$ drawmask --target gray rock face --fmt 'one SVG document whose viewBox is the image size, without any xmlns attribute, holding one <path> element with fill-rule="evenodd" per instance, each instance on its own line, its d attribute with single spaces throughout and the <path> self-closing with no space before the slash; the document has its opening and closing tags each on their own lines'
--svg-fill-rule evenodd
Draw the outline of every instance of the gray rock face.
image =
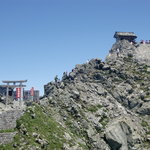
<svg viewBox="0 0 150 150">
<path fill-rule="evenodd" d="M 117 41 L 112 47 L 109 54 L 106 58 L 106 60 L 107 62 L 116 60 L 117 58 L 118 60 L 118 57 L 123 57 L 127 56 L 131 57 L 140 63 L 144 63 L 145 64 L 150 65 L 150 52 L 149 54 L 150 48 L 150 44 L 132 44 L 126 40 L 120 40 L 122 41 Z M 117 49 L 119 49 L 119 55 L 117 56 Z"/>
<path fill-rule="evenodd" d="M 123 131 L 122 127 L 123 128 L 129 128 L 128 127 L 126 124 L 122 123 L 123 124 L 115 124 L 115 126 L 110 126 L 110 128 L 107 128 L 106 133 L 106 139 L 112 150 L 117 150 L 121 149 L 128 150 L 127 141 L 127 139 L 126 132 L 129 132 L 128 129 L 126 130 L 128 131 Z"/>
<path fill-rule="evenodd" d="M 150 115 L 150 102 L 144 102 L 146 103 L 142 103 L 144 104 L 139 108 L 137 112 L 143 115 Z"/>
<path fill-rule="evenodd" d="M 147 125 L 146 129 L 146 133 L 142 125 L 142 121 L 144 120 L 148 122 L 146 125 L 150 124 L 146 118 L 149 113 L 150 104 L 148 105 L 150 96 L 149 87 L 150 76 L 149 75 L 149 66 L 143 63 L 143 61 L 137 60 L 137 49 L 138 45 L 131 45 L 128 41 L 119 41 L 113 45 L 110 54 L 107 58 L 105 63 L 98 59 L 93 59 L 87 63 L 82 65 L 78 65 L 67 75 L 65 73 L 60 82 L 51 82 L 45 85 L 45 96 L 48 100 L 51 106 L 56 109 L 59 113 L 59 117 L 53 117 L 67 128 L 73 128 L 76 133 L 83 136 L 85 142 L 89 147 L 89 149 L 96 150 L 102 149 L 107 150 L 130 150 L 135 149 L 142 150 L 146 136 L 149 131 Z M 118 58 L 116 51 L 117 47 L 121 50 Z M 68 122 L 72 122 L 72 126 L 68 126 Z M 145 150 L 148 150 L 145 145 Z M 139 114 L 144 116 L 139 116 Z"/>
<path fill-rule="evenodd" d="M 109 62 L 113 62 L 113 61 L 118 59 L 118 57 L 133 56 L 135 55 L 136 46 L 132 45 L 129 41 L 125 40 L 120 40 L 122 41 L 117 41 L 112 47 L 110 51 L 110 52 L 106 58 L 106 61 Z M 119 49 L 119 53 L 117 56 L 117 49 Z"/>
<path fill-rule="evenodd" d="M 137 60 L 138 61 L 141 63 L 145 63 L 149 65 L 150 65 L 150 52 L 149 54 L 150 48 L 150 44 L 140 44 L 137 48 L 135 52 L 135 57 Z"/>
<path fill-rule="evenodd" d="M 8 110 L 10 111 L 5 111 L 1 113 L 0 114 L 0 130 L 3 130 L 12 129 L 16 127 L 16 120 L 21 117 L 22 113 L 23 115 L 22 110 Z"/>
<path fill-rule="evenodd" d="M 13 132 L 9 133 L 0 133 L 0 144 L 6 144 L 12 142 L 13 138 L 16 134 L 16 132 Z"/>
<path fill-rule="evenodd" d="M 128 115 L 120 117 L 118 119 L 114 119 L 108 126 L 106 129 L 105 136 L 107 142 L 110 146 L 112 150 L 127 150 L 132 149 L 133 145 L 139 144 L 138 143 L 137 141 L 141 141 L 144 139 L 141 136 L 141 132 L 145 133 L 144 132 L 144 131 L 140 126 L 140 122 L 134 117 L 136 121 L 134 121 L 131 119 L 132 117 Z"/>
<path fill-rule="evenodd" d="M 2 133 L 0 133 L 0 144 L 6 144 L 12 142 L 13 138 L 16 134 L 17 133 L 12 130 L 16 127 L 16 120 L 20 118 L 23 114 L 23 109 L 17 109 L 17 107 L 15 103 L 14 106 L 16 108 L 12 108 L 9 106 L 8 105 L 6 110 L 6 107 L 5 109 L 3 108 L 0 112 L 0 129 Z M 3 106 L 5 107 L 7 106 Z"/>
<path fill-rule="evenodd" d="M 47 114 L 52 117 L 71 133 L 68 137 L 67 133 L 64 136 L 67 140 L 71 139 L 70 143 L 75 143 L 72 146 L 67 143 L 63 142 L 63 149 L 72 149 L 76 150 L 80 149 L 99 150 L 149 150 L 150 146 L 149 142 L 150 128 L 150 104 L 149 106 L 150 98 L 150 74 L 149 55 L 147 54 L 149 50 L 149 45 L 134 45 L 125 40 L 117 41 L 113 46 L 104 63 L 99 59 L 93 59 L 84 64 L 76 65 L 74 69 L 69 73 L 64 73 L 62 79 L 51 82 L 44 86 L 45 94 L 40 103 L 42 106 L 44 113 L 49 112 L 43 107 L 50 109 L 51 113 Z M 9 112 L 0 115 L 1 119 L 0 125 L 1 129 L 13 128 L 15 125 L 12 118 L 18 118 L 16 112 Z M 48 143 L 44 137 L 41 139 L 37 138 L 36 142 L 44 146 Z M 26 129 L 22 127 L 21 133 L 22 131 L 26 135 Z M 119 54 L 117 54 L 117 50 L 119 47 Z M 31 115 L 33 119 L 37 116 Z M 8 124 L 5 128 L 3 124 Z M 143 55 L 140 54 L 144 50 Z M 37 136 L 36 132 L 33 136 Z M 11 127 L 8 123 L 11 122 Z M 76 139 L 72 141 L 73 137 Z"/>
</svg>

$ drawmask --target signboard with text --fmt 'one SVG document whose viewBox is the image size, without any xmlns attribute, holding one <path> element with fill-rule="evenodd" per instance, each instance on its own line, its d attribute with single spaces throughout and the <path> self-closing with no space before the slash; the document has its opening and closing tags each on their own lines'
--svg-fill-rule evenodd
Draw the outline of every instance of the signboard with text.
<svg viewBox="0 0 150 150">
<path fill-rule="evenodd" d="M 21 88 L 16 88 L 16 98 L 21 98 Z"/>
<path fill-rule="evenodd" d="M 34 96 L 34 87 L 32 87 L 30 91 L 30 95 L 33 96 Z"/>
</svg>

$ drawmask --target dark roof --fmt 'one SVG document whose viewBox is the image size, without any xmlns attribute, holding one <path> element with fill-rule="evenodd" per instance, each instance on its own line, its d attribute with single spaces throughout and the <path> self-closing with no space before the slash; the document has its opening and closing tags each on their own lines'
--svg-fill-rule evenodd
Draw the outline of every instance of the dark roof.
<svg viewBox="0 0 150 150">
<path fill-rule="evenodd" d="M 126 37 L 124 36 L 128 37 L 132 37 L 137 38 L 137 36 L 133 33 L 135 32 L 115 32 L 114 37 L 115 38 L 122 37 L 120 36 Z"/>
</svg>

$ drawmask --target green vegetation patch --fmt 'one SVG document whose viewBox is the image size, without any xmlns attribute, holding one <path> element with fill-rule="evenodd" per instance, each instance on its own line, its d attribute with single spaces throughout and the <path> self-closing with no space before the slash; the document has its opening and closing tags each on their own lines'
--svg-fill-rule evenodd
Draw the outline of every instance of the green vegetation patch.
<svg viewBox="0 0 150 150">
<path fill-rule="evenodd" d="M 0 130 L 0 133 L 4 133 L 15 132 L 15 129 L 8 129 L 4 130 Z"/>
<path fill-rule="evenodd" d="M 17 125 L 16 129 L 18 132 L 14 138 L 14 140 L 11 144 L 5 145 L 0 145 L 0 149 L 3 150 L 9 150 L 18 149 L 21 147 L 23 147 L 23 149 L 30 149 L 31 147 L 34 148 L 36 147 L 40 149 L 58 149 L 56 150 L 62 149 L 63 145 L 66 141 L 66 140 L 64 137 L 64 135 L 65 129 L 59 124 L 51 118 L 49 117 L 44 113 L 43 112 L 41 107 L 37 105 L 31 107 L 29 107 L 23 116 L 17 121 Z M 44 144 L 40 143 L 41 139 L 42 140 Z"/>
<path fill-rule="evenodd" d="M 86 145 L 79 143 L 78 143 L 80 146 L 81 147 L 85 150 L 89 150 L 89 149 Z"/>
<path fill-rule="evenodd" d="M 148 127 L 148 123 L 146 121 L 142 120 L 141 125 L 144 127 Z"/>
<path fill-rule="evenodd" d="M 91 112 L 95 112 L 102 108 L 103 106 L 99 104 L 100 105 L 91 105 L 91 106 L 86 109 Z"/>
<path fill-rule="evenodd" d="M 107 116 L 104 116 L 99 120 L 99 124 L 100 122 L 103 127 L 104 128 L 105 128 L 109 121 L 109 118 Z"/>
</svg>

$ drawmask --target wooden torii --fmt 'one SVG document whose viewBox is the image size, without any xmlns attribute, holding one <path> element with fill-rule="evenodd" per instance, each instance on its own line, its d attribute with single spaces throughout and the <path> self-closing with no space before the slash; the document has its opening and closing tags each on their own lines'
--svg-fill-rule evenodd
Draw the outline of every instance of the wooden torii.
<svg viewBox="0 0 150 150">
<path fill-rule="evenodd" d="M 16 87 L 21 88 L 21 96 L 20 100 L 23 100 L 23 87 L 25 87 L 27 86 L 22 84 L 25 82 L 27 82 L 27 80 L 19 80 L 11 81 L 5 80 L 7 81 L 2 81 L 2 82 L 7 84 L 5 85 L 0 85 L 2 87 L 6 87 L 6 99 L 5 103 L 7 106 L 9 93 L 9 88 L 18 88 Z M 16 83 L 19 83 L 17 86 Z M 13 85 L 10 85 L 11 84 Z"/>
</svg>

